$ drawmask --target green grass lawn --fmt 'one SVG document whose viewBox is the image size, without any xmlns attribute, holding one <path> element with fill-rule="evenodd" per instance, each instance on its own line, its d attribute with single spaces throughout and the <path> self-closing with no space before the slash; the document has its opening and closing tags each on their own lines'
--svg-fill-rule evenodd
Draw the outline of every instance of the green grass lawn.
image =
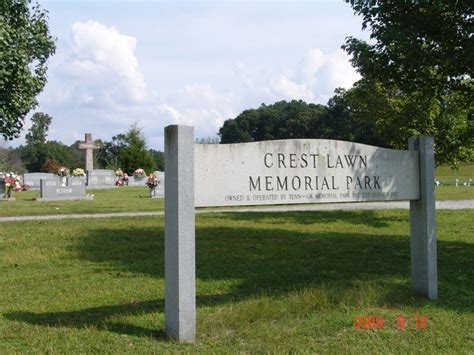
<svg viewBox="0 0 474 355">
<path fill-rule="evenodd" d="M 163 217 L 117 218 L 90 220 L 39 221 L 2 223 L 0 227 L 0 353 L 160 353 L 164 352 L 237 353 L 277 352 L 372 353 L 440 352 L 469 353 L 474 349 L 474 239 L 474 211 L 437 211 L 439 300 L 431 301 L 412 295 L 410 289 L 410 270 L 408 210 L 380 211 L 271 213 L 227 213 L 199 215 L 196 220 L 197 272 L 197 341 L 193 344 L 180 344 L 164 337 Z M 384 317 L 383 329 L 354 329 L 355 318 L 369 316 Z M 415 329 L 414 320 L 418 316 L 427 316 L 427 329 Z M 405 330 L 398 329 L 397 318 L 403 316 L 407 321 Z"/>
<path fill-rule="evenodd" d="M 471 182 L 471 186 L 464 186 L 463 184 L 468 182 L 469 179 L 474 180 L 474 164 L 462 164 L 457 171 L 452 169 L 448 166 L 441 166 L 436 169 L 435 175 L 437 179 L 441 181 L 444 185 L 436 187 L 436 196 L 437 200 L 449 200 L 470 199 L 474 199 L 474 181 Z M 456 179 L 459 180 L 457 188 L 455 185 Z"/>
<path fill-rule="evenodd" d="M 39 196 L 39 191 L 20 192 L 14 193 L 15 201 L 0 201 L 0 217 L 5 216 L 50 215 L 61 214 L 77 214 L 127 212 L 138 212 L 161 211 L 164 209 L 164 199 L 153 199 L 148 196 L 148 187 L 128 187 L 126 188 L 121 188 L 98 190 L 88 190 L 88 194 L 94 194 L 94 201 L 71 201 L 39 202 L 34 199 Z M 474 185 L 469 187 L 461 186 L 457 187 L 453 186 L 442 186 L 436 187 L 436 198 L 439 200 L 449 200 L 474 199 Z"/>
<path fill-rule="evenodd" d="M 164 200 L 160 198 L 149 198 L 149 192 L 147 187 L 127 187 L 123 188 L 88 190 L 87 193 L 95 195 L 93 201 L 80 200 L 74 201 L 54 201 L 43 202 L 35 201 L 35 198 L 39 197 L 39 191 L 17 192 L 12 194 L 16 201 L 0 201 L 0 216 L 41 215 L 66 214 L 78 213 L 82 214 L 93 213 L 122 212 L 149 211 L 158 211 L 164 209 Z"/>
<path fill-rule="evenodd" d="M 474 179 L 474 163 L 469 164 L 464 164 L 460 166 L 458 170 L 454 170 L 447 166 L 441 166 L 436 169 L 435 175 L 437 179 L 441 181 L 446 185 L 455 185 L 455 180 L 458 179 L 460 184 L 466 182 L 470 179 Z"/>
<path fill-rule="evenodd" d="M 465 200 L 474 199 L 474 185 L 470 186 L 458 186 L 458 187 L 450 185 L 439 186 L 435 187 L 436 200 Z"/>
</svg>

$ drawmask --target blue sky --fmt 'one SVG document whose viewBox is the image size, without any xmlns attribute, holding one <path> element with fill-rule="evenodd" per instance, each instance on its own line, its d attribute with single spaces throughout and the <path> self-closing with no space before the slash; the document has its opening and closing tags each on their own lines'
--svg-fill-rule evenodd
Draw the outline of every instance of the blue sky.
<svg viewBox="0 0 474 355">
<path fill-rule="evenodd" d="M 233 118 L 246 108 L 256 108 L 262 103 L 270 104 L 280 100 L 302 99 L 309 102 L 326 103 L 336 87 L 350 87 L 358 77 L 340 47 L 347 35 L 368 39 L 368 34 L 361 31 L 361 19 L 355 16 L 350 6 L 342 1 L 125 1 L 39 1 L 49 12 L 50 31 L 57 39 L 57 50 L 49 65 L 48 83 L 39 98 L 40 106 L 36 109 L 54 117 L 48 138 L 70 144 L 77 139 L 83 139 L 85 131 L 92 133 L 94 139 L 110 140 L 112 136 L 125 132 L 135 121 L 143 130 L 149 147 L 163 149 L 163 128 L 169 124 L 194 124 L 196 137 L 215 136 L 224 119 Z M 22 143 L 22 138 L 13 144 Z"/>
</svg>

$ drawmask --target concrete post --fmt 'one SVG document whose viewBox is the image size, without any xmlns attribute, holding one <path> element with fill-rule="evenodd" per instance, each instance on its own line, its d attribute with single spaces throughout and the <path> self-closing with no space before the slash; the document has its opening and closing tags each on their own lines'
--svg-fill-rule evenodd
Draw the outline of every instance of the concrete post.
<svg viewBox="0 0 474 355">
<path fill-rule="evenodd" d="M 420 200 L 410 200 L 410 233 L 411 255 L 411 267 L 412 287 L 414 292 L 425 296 L 431 299 L 437 299 L 438 295 L 437 272 L 436 223 L 434 173 L 434 141 L 432 137 L 409 138 L 409 149 L 419 151 L 420 173 Z"/>
<path fill-rule="evenodd" d="M 166 334 L 180 341 L 191 342 L 195 340 L 196 326 L 195 264 L 195 222 L 194 199 L 194 140 L 193 127 L 189 126 L 174 125 L 165 127 L 165 173 L 166 177 L 165 184 L 165 320 Z"/>
</svg>

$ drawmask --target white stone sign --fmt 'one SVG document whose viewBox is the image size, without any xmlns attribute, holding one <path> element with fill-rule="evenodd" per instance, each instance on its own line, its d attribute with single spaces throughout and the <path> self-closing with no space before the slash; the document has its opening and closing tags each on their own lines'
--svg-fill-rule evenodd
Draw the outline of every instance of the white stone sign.
<svg viewBox="0 0 474 355">
<path fill-rule="evenodd" d="M 165 250 L 165 325 L 167 335 L 182 341 L 194 341 L 196 328 L 195 279 L 195 207 L 246 205 L 394 200 L 410 200 L 411 281 L 414 292 L 435 300 L 438 294 L 434 181 L 434 142 L 432 137 L 409 138 L 409 150 L 400 151 L 341 141 L 300 139 L 224 145 L 208 145 L 194 144 L 193 127 L 174 125 L 165 128 Z"/>
<path fill-rule="evenodd" d="M 216 206 L 278 204 L 293 204 L 327 202 L 338 202 L 418 199 L 420 195 L 419 185 L 418 152 L 394 150 L 335 140 L 296 139 L 233 144 L 196 144 L 194 149 L 196 165 L 195 174 L 195 207 Z"/>
</svg>

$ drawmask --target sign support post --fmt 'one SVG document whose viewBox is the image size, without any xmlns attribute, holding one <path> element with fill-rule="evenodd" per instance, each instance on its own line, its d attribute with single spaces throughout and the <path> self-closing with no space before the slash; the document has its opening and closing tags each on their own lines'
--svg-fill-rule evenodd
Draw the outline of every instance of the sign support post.
<svg viewBox="0 0 474 355">
<path fill-rule="evenodd" d="M 434 179 L 434 141 L 432 137 L 413 137 L 409 139 L 409 150 L 419 151 L 420 181 L 420 200 L 410 200 L 410 237 L 411 259 L 411 269 L 412 287 L 414 292 L 425 296 L 431 299 L 437 299 L 438 295 L 437 272 L 436 222 Z"/>
<path fill-rule="evenodd" d="M 196 325 L 195 259 L 195 221 L 194 198 L 194 130 L 192 126 L 171 125 L 165 128 L 165 171 L 166 176 L 165 185 L 165 322 L 166 334 L 182 342 L 191 342 L 195 341 Z"/>
</svg>

